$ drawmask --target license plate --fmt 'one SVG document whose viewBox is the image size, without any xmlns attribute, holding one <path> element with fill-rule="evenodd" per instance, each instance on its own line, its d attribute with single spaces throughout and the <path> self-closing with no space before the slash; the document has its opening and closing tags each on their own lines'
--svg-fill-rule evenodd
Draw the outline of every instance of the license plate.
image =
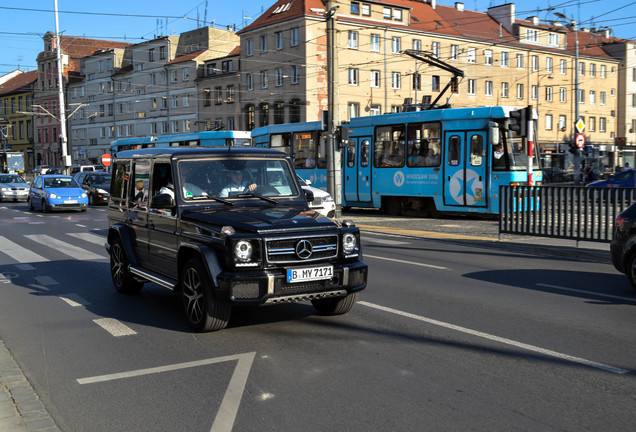
<svg viewBox="0 0 636 432">
<path fill-rule="evenodd" d="M 318 280 L 331 279 L 333 276 L 333 266 L 323 266 L 319 267 L 305 268 L 287 269 L 287 282 L 291 283 L 309 281 L 314 281 Z"/>
<path fill-rule="evenodd" d="M 66 200 L 65 199 L 64 204 L 76 204 L 79 202 L 76 200 Z"/>
</svg>

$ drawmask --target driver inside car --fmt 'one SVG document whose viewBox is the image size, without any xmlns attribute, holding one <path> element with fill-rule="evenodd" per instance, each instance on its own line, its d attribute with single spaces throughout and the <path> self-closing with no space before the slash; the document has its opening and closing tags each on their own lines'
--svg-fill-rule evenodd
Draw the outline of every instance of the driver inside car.
<svg viewBox="0 0 636 432">
<path fill-rule="evenodd" d="M 257 188 L 257 184 L 253 183 L 249 184 L 246 180 L 243 180 L 243 172 L 239 169 L 231 169 L 228 174 L 229 182 L 220 192 L 219 197 L 223 198 L 227 197 L 231 194 L 244 193 L 242 192 L 253 191 Z"/>
</svg>

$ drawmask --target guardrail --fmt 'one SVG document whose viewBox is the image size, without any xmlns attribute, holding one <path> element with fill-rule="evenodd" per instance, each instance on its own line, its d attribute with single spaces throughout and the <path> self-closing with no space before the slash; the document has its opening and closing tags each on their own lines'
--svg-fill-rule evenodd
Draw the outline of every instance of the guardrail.
<svg viewBox="0 0 636 432">
<path fill-rule="evenodd" d="M 593 188 L 574 186 L 500 186 L 500 196 L 499 231 L 500 235 L 504 233 L 570 239 L 578 241 L 611 242 L 615 220 L 619 213 L 636 201 L 636 188 Z"/>
</svg>

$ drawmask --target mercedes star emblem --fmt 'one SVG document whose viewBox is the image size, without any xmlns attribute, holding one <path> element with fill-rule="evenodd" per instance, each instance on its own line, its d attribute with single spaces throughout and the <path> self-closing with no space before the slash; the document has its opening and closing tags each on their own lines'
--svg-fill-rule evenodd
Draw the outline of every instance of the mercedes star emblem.
<svg viewBox="0 0 636 432">
<path fill-rule="evenodd" d="M 310 241 L 306 240 L 301 240 L 296 244 L 295 251 L 297 255 L 300 259 L 307 259 L 312 256 L 313 251 L 313 247 Z"/>
</svg>

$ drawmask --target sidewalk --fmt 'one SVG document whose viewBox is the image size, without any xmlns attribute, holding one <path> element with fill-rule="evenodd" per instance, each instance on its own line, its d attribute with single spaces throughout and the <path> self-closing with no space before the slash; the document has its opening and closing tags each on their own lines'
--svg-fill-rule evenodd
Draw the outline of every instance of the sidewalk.
<svg viewBox="0 0 636 432">
<path fill-rule="evenodd" d="M 0 339 L 0 431 L 5 432 L 60 432 L 37 395 L 19 367 L 5 346 L 4 342 Z"/>
</svg>

